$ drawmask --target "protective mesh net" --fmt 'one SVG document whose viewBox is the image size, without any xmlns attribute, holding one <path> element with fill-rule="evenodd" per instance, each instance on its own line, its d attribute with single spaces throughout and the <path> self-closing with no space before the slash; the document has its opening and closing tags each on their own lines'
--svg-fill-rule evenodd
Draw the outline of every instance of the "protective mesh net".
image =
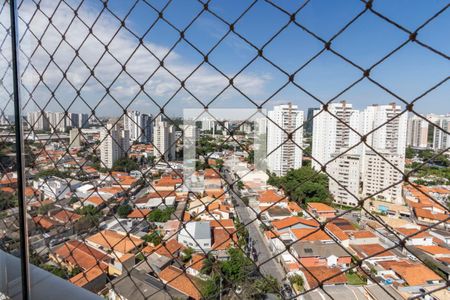
<svg viewBox="0 0 450 300">
<path fill-rule="evenodd" d="M 427 53 L 424 63 L 448 64 L 447 48 L 420 36 L 441 34 L 438 29 L 448 14 L 448 4 L 443 2 L 412 29 L 401 24 L 376 1 L 358 1 L 336 21 L 330 7 L 307 0 L 289 4 L 276 1 L 243 1 L 228 7 L 219 1 L 44 1 L 26 0 L 18 2 L 21 93 L 24 116 L 27 186 L 25 193 L 29 224 L 30 262 L 85 288 L 104 295 L 119 295 L 127 299 L 194 298 L 261 298 L 268 293 L 285 300 L 302 296 L 316 299 L 371 295 L 377 299 L 400 298 L 399 290 L 416 299 L 448 289 L 447 245 L 440 238 L 448 225 L 448 192 L 443 181 L 432 187 L 420 180 L 432 165 L 444 161 L 448 143 L 434 147 L 420 162 L 412 162 L 374 145 L 381 132 L 388 134 L 395 152 L 396 130 L 409 114 L 430 127 L 436 140 L 449 139 L 448 127 L 417 112 L 414 108 L 448 86 L 448 72 L 434 74 L 437 79 L 417 94 L 404 96 L 402 85 L 381 70 L 392 60 L 407 57 L 406 48 Z M 264 112 L 267 122 L 281 131 L 282 141 L 267 153 L 268 157 L 280 149 L 300 149 L 306 162 L 315 166 L 303 175 L 292 175 L 295 187 L 271 174 L 270 184 L 283 190 L 259 191 L 246 181 L 254 169 L 238 174 L 214 154 L 236 148 L 251 166 L 254 153 L 246 133 L 247 119 L 232 127 L 209 113 L 224 138 L 218 139 L 208 131 L 196 140 L 197 153 L 204 155 L 196 173 L 212 186 L 199 192 L 184 185 L 181 150 L 187 130 L 181 118 L 172 116 L 176 109 L 192 107 L 205 111 L 226 106 L 234 98 L 233 106 L 268 110 L 293 94 L 304 106 L 317 108 L 300 123 L 283 125 Z M 1 171 L 1 249 L 17 254 L 18 246 L 17 188 L 13 113 L 9 2 L 3 1 L 0 14 Z M 384 120 L 364 131 L 351 122 L 352 107 L 341 101 L 355 93 L 360 96 L 366 87 L 395 102 Z M 384 184 L 365 184 L 362 195 L 345 181 L 335 166 L 347 163 L 361 148 L 367 154 L 366 169 L 375 164 L 391 171 Z M 325 118 L 346 136 L 338 136 L 341 151 L 327 157 L 315 156 L 313 123 Z M 320 196 L 307 193 L 324 181 L 342 194 L 342 199 L 325 191 L 327 201 L 334 197 L 333 208 L 312 204 L 311 198 Z M 360 49 L 373 38 L 387 46 L 367 59 L 341 45 L 346 42 Z M 320 32 L 307 16 L 313 12 L 331 24 L 333 34 Z M 383 207 L 379 200 L 391 196 L 396 190 L 407 205 Z M 360 37 L 354 31 L 368 22 L 375 25 Z M 396 32 L 396 38 L 383 41 L 377 31 Z M 317 65 L 322 66 L 322 77 L 309 75 Z M 300 131 L 304 143 L 295 137 Z M 210 31 L 212 38 L 201 38 Z M 263 15 L 267 22 L 258 22 Z"/>
</svg>

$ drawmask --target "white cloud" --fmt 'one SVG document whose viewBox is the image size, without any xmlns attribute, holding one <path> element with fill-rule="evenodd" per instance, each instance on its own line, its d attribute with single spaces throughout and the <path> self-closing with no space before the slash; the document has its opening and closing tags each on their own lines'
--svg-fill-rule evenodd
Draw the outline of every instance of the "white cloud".
<svg viewBox="0 0 450 300">
<path fill-rule="evenodd" d="M 105 93 L 101 85 L 91 80 L 87 85 L 83 86 L 90 73 L 89 69 L 95 66 L 95 73 L 98 79 L 105 85 L 110 85 L 122 69 L 121 64 L 126 63 L 127 72 L 139 82 L 137 83 L 127 75 L 122 74 L 111 88 L 110 92 L 124 107 L 140 90 L 140 86 L 159 66 L 158 60 L 144 48 L 134 36 L 122 28 L 110 44 L 108 49 L 111 54 L 104 54 L 105 47 L 91 35 L 86 40 L 79 50 L 79 56 L 85 63 L 78 59 L 72 62 L 75 56 L 75 50 L 63 43 L 52 58 L 63 70 L 67 70 L 67 79 L 78 89 L 83 87 L 82 94 L 86 101 L 94 106 Z M 229 83 L 220 73 L 206 67 L 201 67 L 187 80 L 186 85 L 190 92 L 201 100 L 208 101 Z M 160 68 L 146 84 L 145 89 L 149 95 L 161 104 L 165 103 L 180 86 L 179 82 L 168 72 Z M 43 14 L 37 13 L 33 18 L 30 24 L 31 31 L 42 40 L 42 47 L 50 51 L 55 50 L 61 41 L 61 35 L 51 26 L 44 32 L 50 21 Z M 185 78 L 196 66 L 176 51 L 166 58 L 165 63 L 173 74 L 181 79 Z M 106 14 L 95 24 L 93 33 L 101 40 L 105 42 L 110 40 L 118 28 L 117 20 Z M 239 86 L 243 86 L 250 96 L 258 96 L 270 78 L 262 76 L 241 74 L 238 78 Z M 69 27 L 66 36 L 67 43 L 77 49 L 89 34 L 88 29 L 82 22 L 76 19 Z M 73 15 L 73 11 L 65 5 L 61 5 L 52 18 L 53 25 L 61 31 L 65 31 Z M 40 49 L 32 55 L 31 62 L 36 68 L 38 72 L 42 73 L 49 59 L 49 55 Z M 53 88 L 62 78 L 62 74 L 54 65 L 50 71 L 46 71 L 43 82 Z M 26 55 L 31 55 L 37 44 L 37 39 L 27 30 L 21 46 Z M 89 24 L 94 20 L 98 11 L 93 7 L 84 6 L 78 11 L 79 16 Z M 33 89 L 38 82 L 36 72 L 28 68 L 23 77 L 23 83 L 29 90 Z M 156 57 L 161 58 L 170 50 L 168 48 L 145 40 L 145 46 L 153 52 Z M 20 15 L 26 20 L 30 20 L 36 8 L 32 3 L 26 2 L 21 8 Z M 192 103 L 192 97 L 185 93 L 175 99 L 181 102 L 178 106 L 180 112 L 184 104 Z M 53 10 L 52 1 L 41 1 L 41 8 L 50 14 Z M 148 104 L 143 110 L 151 109 L 156 111 L 157 107 L 150 101 L 146 101 L 141 93 L 139 103 Z M 110 107 L 103 105 L 99 115 L 107 115 L 113 113 L 108 109 L 119 108 L 115 104 Z M 34 94 L 36 100 L 42 108 L 49 98 Z M 73 100 L 69 99 L 57 99 L 64 105 Z M 21 22 L 22 35 L 25 28 Z M 36 107 L 30 106 L 26 110 L 32 110 Z M 22 67 L 24 64 L 25 57 L 22 57 Z M 128 59 L 134 51 L 133 58 Z"/>
</svg>

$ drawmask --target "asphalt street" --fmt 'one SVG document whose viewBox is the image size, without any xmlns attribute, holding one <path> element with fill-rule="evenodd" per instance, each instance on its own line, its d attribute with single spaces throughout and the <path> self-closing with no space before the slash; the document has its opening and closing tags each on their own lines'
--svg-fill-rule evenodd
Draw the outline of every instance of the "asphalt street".
<svg viewBox="0 0 450 300">
<path fill-rule="evenodd" d="M 233 190 L 231 193 L 231 195 L 237 205 L 235 205 L 235 211 L 239 218 L 241 223 L 246 224 L 250 223 L 247 227 L 249 233 L 249 237 L 254 241 L 254 246 L 257 251 L 257 263 L 258 265 L 264 262 L 264 264 L 260 266 L 261 273 L 265 276 L 271 275 L 276 278 L 281 284 L 285 278 L 285 274 L 280 264 L 273 259 L 266 262 L 265 261 L 271 258 L 273 255 L 270 251 L 259 228 L 258 229 L 258 224 L 250 214 L 247 207 L 240 197 L 238 196 L 238 192 L 234 189 L 237 186 L 233 186 Z M 225 171 L 225 177 L 227 184 L 231 185 L 233 181 L 229 173 Z"/>
</svg>

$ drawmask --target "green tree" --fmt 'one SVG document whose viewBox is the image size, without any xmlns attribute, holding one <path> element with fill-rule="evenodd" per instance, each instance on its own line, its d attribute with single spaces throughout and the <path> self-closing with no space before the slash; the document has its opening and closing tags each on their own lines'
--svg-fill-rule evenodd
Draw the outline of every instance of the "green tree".
<svg viewBox="0 0 450 300">
<path fill-rule="evenodd" d="M 175 208 L 169 207 L 168 208 L 162 209 L 156 209 L 150 212 L 147 218 L 149 222 L 159 222 L 163 223 L 168 221 L 169 219 L 170 221 L 171 215 L 175 212 Z"/>
<path fill-rule="evenodd" d="M 131 206 L 127 205 L 122 205 L 118 207 L 117 211 L 117 215 L 121 218 L 125 218 L 130 214 L 132 210 Z"/>
<path fill-rule="evenodd" d="M 188 248 L 185 248 L 182 252 L 183 261 L 186 262 L 190 260 L 191 259 L 194 252 L 194 250 L 190 247 L 186 247 Z"/>
<path fill-rule="evenodd" d="M 220 286 L 220 282 L 221 278 L 218 274 L 214 274 L 208 279 L 202 282 L 201 283 L 200 287 L 201 293 L 204 299 L 218 299 L 219 295 L 221 291 Z"/>
<path fill-rule="evenodd" d="M 128 172 L 139 169 L 139 165 L 136 160 L 135 160 L 131 158 L 125 157 L 120 159 L 115 162 L 112 169 L 113 171 Z"/>
<path fill-rule="evenodd" d="M 98 209 L 91 205 L 86 205 L 76 210 L 76 214 L 77 213 L 83 216 L 80 220 L 82 225 L 83 224 L 94 226 L 98 226 L 100 222 L 101 214 L 101 213 Z"/>
<path fill-rule="evenodd" d="M 232 282 L 238 284 L 244 281 L 248 275 L 252 271 L 249 269 L 253 266 L 252 263 L 248 257 L 244 255 L 240 249 L 230 248 L 228 251 L 229 259 L 225 261 L 221 264 L 221 271 L 224 276 L 227 280 L 227 281 Z"/>
<path fill-rule="evenodd" d="M 301 291 L 302 291 L 304 287 L 304 280 L 302 276 L 298 274 L 296 274 L 294 275 L 289 277 L 289 280 L 292 285 L 296 286 L 296 290 L 297 289 Z"/>
<path fill-rule="evenodd" d="M 411 147 L 407 147 L 406 150 L 405 154 L 406 158 L 410 159 L 414 158 L 415 152 L 413 148 Z"/>
<path fill-rule="evenodd" d="M 14 193 L 10 193 L 2 191 L 0 191 L 0 211 L 15 207 L 17 207 L 18 203 L 18 199 L 16 194 Z"/>
<path fill-rule="evenodd" d="M 294 200 L 301 203 L 304 202 L 316 202 L 331 203 L 331 197 L 328 188 L 328 179 L 327 175 L 321 173 L 317 174 L 317 172 L 310 167 L 303 167 L 298 169 L 288 171 L 287 176 L 278 177 L 273 174 L 268 174 L 270 175 L 268 183 L 283 189 L 286 193 L 289 196 Z"/>
<path fill-rule="evenodd" d="M 148 243 L 152 243 L 155 247 L 156 246 L 160 244 L 161 244 L 162 238 L 159 233 L 155 231 L 150 234 L 148 234 L 142 237 L 142 239 Z"/>
</svg>

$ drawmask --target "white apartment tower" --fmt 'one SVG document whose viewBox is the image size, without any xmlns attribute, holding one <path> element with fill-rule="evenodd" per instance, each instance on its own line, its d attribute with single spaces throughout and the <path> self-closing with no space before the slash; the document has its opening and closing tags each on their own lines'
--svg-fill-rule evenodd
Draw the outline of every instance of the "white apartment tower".
<svg viewBox="0 0 450 300">
<path fill-rule="evenodd" d="M 130 146 L 129 139 L 129 130 L 124 130 L 117 125 L 113 126 L 113 124 L 107 124 L 105 129 L 104 127 L 100 132 L 100 155 L 102 163 L 102 167 L 112 168 L 115 161 L 127 155 L 127 152 Z"/>
<path fill-rule="evenodd" d="M 303 129 L 302 125 L 304 116 L 302 111 L 300 111 L 296 105 L 289 104 L 283 105 L 275 106 L 273 110 L 268 112 L 267 129 L 267 151 L 268 155 L 267 160 L 267 168 L 278 176 L 284 176 L 291 169 L 296 169 L 301 167 L 302 163 L 303 154 L 302 150 L 299 146 L 303 147 Z M 288 139 L 288 134 L 292 134 L 292 140 Z"/>
<path fill-rule="evenodd" d="M 365 198 L 373 195 L 373 198 L 384 201 L 391 202 L 397 204 L 403 204 L 402 193 L 402 186 L 401 182 L 403 175 L 397 169 L 401 170 L 403 173 L 404 167 L 404 155 L 401 155 L 387 151 L 381 151 L 379 155 L 373 152 L 366 152 L 364 156 L 364 162 L 362 176 L 363 187 L 362 196 Z"/>
<path fill-rule="evenodd" d="M 407 135 L 407 146 L 418 148 L 427 148 L 428 144 L 428 138 L 429 122 L 413 114 L 408 120 Z"/>
<path fill-rule="evenodd" d="M 174 160 L 175 158 L 175 149 L 176 151 L 174 126 L 170 124 L 163 119 L 161 115 L 154 120 L 153 135 L 153 150 L 154 156 L 158 159 L 162 157 L 167 161 Z"/>
<path fill-rule="evenodd" d="M 357 205 L 358 200 L 350 194 L 357 195 L 363 198 L 373 195 L 374 198 L 396 203 L 402 203 L 401 190 L 401 184 L 395 184 L 401 180 L 404 169 L 404 160 L 406 147 L 407 115 L 403 113 L 400 106 L 394 104 L 369 106 L 361 112 L 354 110 L 350 104 L 343 102 L 335 104 L 329 104 L 328 111 L 314 110 L 312 156 L 322 164 L 332 161 L 327 165 L 327 172 L 339 182 L 342 186 L 330 179 L 330 191 L 333 195 L 336 203 L 352 206 Z M 353 146 L 359 143 L 361 138 L 357 133 L 367 136 L 366 142 L 349 150 Z M 313 166 L 316 170 L 320 170 L 320 165 L 313 161 Z M 377 155 L 375 151 L 381 153 L 383 157 Z M 338 120 L 344 121 L 346 125 Z"/>
<path fill-rule="evenodd" d="M 374 131 L 367 136 L 366 144 L 377 150 L 385 150 L 389 153 L 396 154 L 404 156 L 406 148 L 407 118 L 407 114 L 405 113 L 401 114 L 402 111 L 400 106 L 393 103 L 386 105 L 372 105 L 367 107 L 363 112 L 361 117 L 362 125 L 362 129 L 361 133 L 366 134 L 372 131 Z"/>
<path fill-rule="evenodd" d="M 440 116 L 435 116 L 433 123 L 437 126 L 434 126 L 433 131 L 433 149 L 436 151 L 447 149 L 447 151 L 450 147 L 450 136 L 447 132 L 450 132 L 450 115 L 442 115 Z M 439 126 L 440 128 L 436 127 Z M 441 127 L 443 130 L 440 129 Z M 445 132 L 442 130 L 447 131 Z"/>
<path fill-rule="evenodd" d="M 35 111 L 37 112 L 30 112 L 27 114 L 27 118 L 28 126 L 35 131 L 38 130 L 49 130 L 49 121 L 45 112 L 43 113 L 39 111 Z"/>
<path fill-rule="evenodd" d="M 148 114 L 144 114 L 138 111 L 133 111 L 129 110 L 123 117 L 124 129 L 129 131 L 130 135 L 130 141 L 132 142 L 147 143 L 151 143 L 152 133 L 152 118 Z"/>
<path fill-rule="evenodd" d="M 312 156 L 314 159 L 311 164 L 315 170 L 320 170 L 322 165 L 330 161 L 336 154 L 346 150 L 359 142 L 359 137 L 350 127 L 357 131 L 360 123 L 359 115 L 359 111 L 352 108 L 352 105 L 344 101 L 337 103 L 332 103 L 328 105 L 327 111 L 323 110 L 323 105 L 319 109 L 314 111 L 312 146 Z M 357 153 L 359 147 L 355 147 L 350 153 Z"/>
<path fill-rule="evenodd" d="M 330 178 L 329 181 L 329 189 L 334 197 L 335 203 L 348 206 L 357 206 L 360 194 L 361 168 L 360 164 L 361 162 L 359 154 L 347 154 L 347 153 L 336 157 L 327 167 L 327 172 L 334 180 Z"/>
</svg>

